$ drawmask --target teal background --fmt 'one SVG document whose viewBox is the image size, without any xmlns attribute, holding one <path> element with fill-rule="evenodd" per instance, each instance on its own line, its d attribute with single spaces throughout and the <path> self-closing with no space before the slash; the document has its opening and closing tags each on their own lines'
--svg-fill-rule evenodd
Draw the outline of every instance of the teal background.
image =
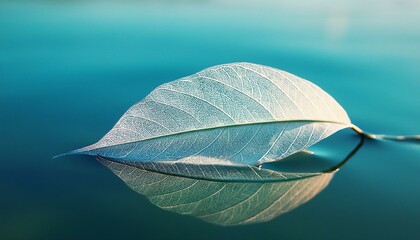
<svg viewBox="0 0 420 240">
<path fill-rule="evenodd" d="M 282 69 L 312 81 L 331 94 L 348 112 L 353 122 L 366 131 L 387 134 L 419 134 L 420 97 L 420 4 L 416 0 L 394 1 L 355 1 L 299 0 L 292 3 L 273 1 L 143 1 L 0 1 L 0 239 L 271 239 L 415 239 L 420 237 L 420 190 L 420 161 L 418 145 L 391 142 L 369 141 L 335 176 L 329 186 L 309 203 L 268 223 L 228 228 L 214 226 L 191 217 L 179 215 L 161 210 L 127 187 L 112 173 L 93 159 L 85 157 L 50 158 L 55 155 L 93 143 L 105 134 L 125 111 L 160 84 L 194 73 L 209 66 L 236 61 L 248 61 Z"/>
</svg>

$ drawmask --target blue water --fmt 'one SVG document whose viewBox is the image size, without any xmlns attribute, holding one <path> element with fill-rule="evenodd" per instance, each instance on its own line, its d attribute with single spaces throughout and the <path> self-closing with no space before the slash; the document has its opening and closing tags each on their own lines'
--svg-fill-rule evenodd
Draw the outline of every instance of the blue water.
<svg viewBox="0 0 420 240">
<path fill-rule="evenodd" d="M 353 1 L 349 3 L 324 0 L 317 3 L 301 0 L 291 4 L 271 2 L 263 4 L 216 1 L 208 2 L 113 3 L 94 1 L 60 2 L 44 1 L 0 2 L 0 137 L 1 141 L 0 180 L 0 239 L 248 239 L 413 239 L 419 236 L 420 202 L 420 158 L 418 145 L 391 142 L 369 141 L 335 176 L 328 187 L 311 201 L 297 209 L 266 223 L 239 227 L 223 228 L 192 218 L 161 210 L 133 191 L 102 165 L 90 158 L 81 157 L 50 159 L 55 155 L 93 143 L 105 134 L 128 108 L 160 84 L 191 74 L 212 65 L 238 61 L 254 62 L 282 69 L 312 81 L 331 94 L 348 112 L 353 122 L 366 131 L 387 134 L 419 134 L 420 100 L 420 5 L 415 1 Z"/>
</svg>

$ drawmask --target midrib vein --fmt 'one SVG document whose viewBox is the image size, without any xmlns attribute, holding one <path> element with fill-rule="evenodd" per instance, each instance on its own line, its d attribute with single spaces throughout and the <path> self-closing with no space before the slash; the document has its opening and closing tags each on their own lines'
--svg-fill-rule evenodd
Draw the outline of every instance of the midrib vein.
<svg viewBox="0 0 420 240">
<path fill-rule="evenodd" d="M 74 153 L 79 153 L 92 150 L 97 150 L 104 149 L 117 146 L 122 146 L 139 142 L 146 141 L 163 138 L 184 134 L 203 131 L 226 128 L 237 127 L 252 125 L 264 124 L 279 123 L 291 123 L 295 122 L 296 123 L 300 122 L 305 123 L 328 123 L 348 126 L 349 128 L 352 124 L 342 122 L 323 120 L 316 120 L 306 119 L 304 120 L 278 120 L 258 122 L 243 123 L 231 124 L 224 125 L 204 128 L 200 128 L 171 133 L 153 137 L 146 138 L 128 142 L 110 145 L 105 146 L 96 148 L 95 147 L 99 142 L 80 149 L 69 152 L 69 154 Z"/>
</svg>

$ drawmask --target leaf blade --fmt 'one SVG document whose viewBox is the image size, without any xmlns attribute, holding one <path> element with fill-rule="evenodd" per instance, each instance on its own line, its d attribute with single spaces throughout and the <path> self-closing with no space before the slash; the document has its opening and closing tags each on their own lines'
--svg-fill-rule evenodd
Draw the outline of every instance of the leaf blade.
<svg viewBox="0 0 420 240">
<path fill-rule="evenodd" d="M 122 161 L 136 161 L 175 160 L 161 157 L 174 143 L 165 142 L 160 144 L 166 148 L 160 148 L 159 156 L 145 149 L 137 151 L 137 147 L 146 141 L 180 134 L 240 126 L 258 124 L 303 121 L 313 122 L 312 133 L 299 135 L 303 129 L 304 124 L 293 137 L 288 146 L 283 146 L 286 150 L 278 156 L 265 158 L 267 151 L 260 152 L 261 158 L 248 158 L 247 164 L 259 164 L 288 156 L 309 146 L 339 130 L 350 126 L 351 122 L 343 108 L 330 96 L 315 85 L 303 79 L 280 70 L 260 65 L 248 63 L 234 63 L 212 67 L 190 76 L 160 86 L 153 91 L 142 101 L 136 104 L 125 113 L 110 132 L 105 135 L 99 142 L 84 148 L 70 152 L 102 156 L 116 159 L 120 157 Z M 326 130 L 320 125 L 330 123 L 331 131 Z M 321 137 L 315 141 L 310 140 L 314 133 Z M 295 142 L 301 143 L 303 141 L 307 142 L 298 148 L 294 147 Z M 194 145 L 196 142 L 192 137 L 189 142 L 181 144 Z M 283 133 L 279 133 L 277 141 L 287 141 L 280 138 Z M 185 158 L 182 154 L 174 159 Z M 248 140 L 252 140 L 252 136 L 248 136 Z M 136 146 L 126 147 L 131 144 Z M 266 149 L 272 149 L 274 145 Z M 127 157 L 131 155 L 136 157 Z"/>
</svg>

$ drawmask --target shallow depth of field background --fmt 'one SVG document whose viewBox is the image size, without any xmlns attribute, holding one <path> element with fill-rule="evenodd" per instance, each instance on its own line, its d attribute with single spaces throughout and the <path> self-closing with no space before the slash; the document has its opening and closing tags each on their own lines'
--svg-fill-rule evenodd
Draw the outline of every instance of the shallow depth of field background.
<svg viewBox="0 0 420 240">
<path fill-rule="evenodd" d="M 305 205 L 268 223 L 222 229 L 193 218 L 164 211 L 150 204 L 146 198 L 132 191 L 107 169 L 91 158 L 75 157 L 51 159 L 54 155 L 93 143 L 105 134 L 125 111 L 160 84 L 194 73 L 209 66 L 236 61 L 247 61 L 271 66 L 290 72 L 314 82 L 332 95 L 348 112 L 354 123 L 370 132 L 392 134 L 420 134 L 420 3 L 415 0 L 332 1 L 324 0 L 301 0 L 284 3 L 277 1 L 82 1 L 0 1 L 0 239 L 309 239 L 413 239 L 420 236 L 420 190 L 420 150 L 418 146 L 397 143 L 369 142 L 339 171 L 325 190 Z"/>
</svg>

